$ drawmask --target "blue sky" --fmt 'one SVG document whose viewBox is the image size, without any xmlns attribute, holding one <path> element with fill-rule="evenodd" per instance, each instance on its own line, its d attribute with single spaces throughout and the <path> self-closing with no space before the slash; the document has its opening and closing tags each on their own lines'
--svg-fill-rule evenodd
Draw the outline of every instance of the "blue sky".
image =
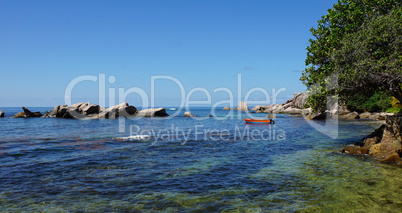
<svg viewBox="0 0 402 213">
<path fill-rule="evenodd" d="M 133 1 L 48 1 L 0 0 L 0 106 L 51 106 L 64 104 L 65 89 L 74 78 L 84 75 L 98 76 L 102 74 L 115 77 L 116 81 L 106 85 L 108 97 L 109 88 L 122 88 L 126 90 L 133 87 L 141 88 L 150 96 L 151 77 L 160 75 L 171 76 L 181 81 L 187 95 L 194 88 L 201 87 L 210 92 L 213 102 L 226 99 L 228 95 L 224 93 L 213 93 L 214 88 L 225 87 L 232 90 L 237 101 L 237 80 L 239 73 L 242 78 L 242 99 L 251 88 L 260 87 L 271 93 L 272 89 L 287 88 L 279 95 L 282 101 L 297 92 L 304 91 L 305 87 L 299 80 L 302 71 L 305 67 L 306 48 L 311 37 L 310 28 L 317 26 L 317 21 L 336 1 L 309 0 L 303 1 L 258 1 L 167 0 Z M 155 84 L 155 93 L 156 105 L 165 106 L 177 106 L 180 102 L 180 93 L 176 84 L 168 80 L 157 80 Z M 72 94 L 72 102 L 88 101 L 98 103 L 98 82 L 84 81 L 74 87 Z M 136 106 L 141 105 L 141 100 L 138 94 L 127 95 L 127 102 Z M 205 95 L 200 92 L 191 95 L 191 100 L 206 100 Z M 265 100 L 261 93 L 256 92 L 249 97 L 253 100 Z"/>
</svg>

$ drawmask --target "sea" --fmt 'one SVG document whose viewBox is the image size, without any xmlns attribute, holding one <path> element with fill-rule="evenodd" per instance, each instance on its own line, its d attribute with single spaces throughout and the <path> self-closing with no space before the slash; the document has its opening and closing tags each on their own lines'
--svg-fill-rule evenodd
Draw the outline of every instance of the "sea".
<svg viewBox="0 0 402 213">
<path fill-rule="evenodd" d="M 304 118 L 285 114 L 276 114 L 275 124 L 245 124 L 243 119 L 251 117 L 263 118 L 268 114 L 217 110 L 212 112 L 210 108 L 191 108 L 190 112 L 198 117 L 184 117 L 184 112 L 176 108 L 167 108 L 168 118 L 80 119 L 34 118 L 10 118 L 22 108 L 0 108 L 6 113 L 6 118 L 0 118 L 0 212 L 7 212 L 402 212 L 402 168 L 376 161 L 367 156 L 353 156 L 340 153 L 343 147 L 360 140 L 381 125 L 381 121 L 353 120 L 308 121 Z M 30 107 L 31 111 L 48 112 L 52 107 Z"/>
</svg>

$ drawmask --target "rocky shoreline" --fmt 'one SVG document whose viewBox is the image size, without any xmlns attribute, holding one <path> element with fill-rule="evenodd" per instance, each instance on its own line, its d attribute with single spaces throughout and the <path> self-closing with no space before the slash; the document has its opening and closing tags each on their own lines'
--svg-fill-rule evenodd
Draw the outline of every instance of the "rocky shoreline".
<svg viewBox="0 0 402 213">
<path fill-rule="evenodd" d="M 291 114 L 291 116 L 302 116 L 312 120 L 317 120 L 337 117 L 338 118 L 350 120 L 359 119 L 384 120 L 385 123 L 368 136 L 355 144 L 347 146 L 340 153 L 355 155 L 367 155 L 386 163 L 393 163 L 402 166 L 401 160 L 402 152 L 402 114 L 382 113 L 373 113 L 365 112 L 363 113 L 351 112 L 343 105 L 335 104 L 326 111 L 321 113 L 312 113 L 311 108 L 305 108 L 307 97 L 307 93 L 295 93 L 293 98 L 282 104 L 258 105 L 250 109 L 246 102 L 240 102 L 238 107 L 231 109 L 243 111 L 250 113 L 268 113 L 267 117 L 275 117 L 275 114 Z M 44 114 L 40 112 L 33 112 L 22 106 L 23 111 L 16 114 L 11 118 L 33 118 L 37 117 L 48 118 L 54 118 L 77 119 L 83 118 L 88 119 L 112 119 L 120 117 L 132 117 L 136 116 L 143 117 L 164 117 L 169 116 L 166 112 L 165 108 L 155 108 L 139 110 L 135 107 L 125 102 L 108 108 L 106 108 L 89 103 L 77 103 L 70 106 L 66 105 L 59 105 Z M 196 117 L 190 112 L 185 112 L 183 117 Z M 4 112 L 0 110 L 0 117 L 5 117 Z M 232 110 L 228 107 L 224 107 L 223 110 Z"/>
<path fill-rule="evenodd" d="M 336 117 L 341 119 L 352 120 L 358 119 L 379 120 L 384 120 L 386 124 L 384 124 L 359 142 L 352 145 L 347 146 L 339 152 L 354 155 L 367 155 L 385 163 L 391 163 L 397 165 L 402 166 L 402 114 L 397 114 L 381 112 L 370 113 L 370 112 L 359 113 L 350 111 L 343 105 L 334 104 L 329 110 L 321 113 L 312 113 L 311 108 L 304 108 L 306 103 L 307 95 L 306 93 L 296 93 L 293 98 L 289 100 L 284 104 L 258 105 L 249 110 L 247 104 L 243 102 L 238 105 L 242 107 L 234 108 L 233 110 L 251 111 L 251 113 L 269 113 L 268 117 L 275 117 L 275 114 L 292 114 L 295 116 L 304 116 L 308 119 L 315 120 L 319 120 Z M 230 107 L 226 107 L 222 110 L 230 110 Z"/>
<path fill-rule="evenodd" d="M 368 155 L 382 162 L 398 164 L 400 166 L 402 166 L 401 160 L 402 152 L 402 143 L 401 145 L 402 137 L 402 115 L 395 115 L 393 116 L 386 116 L 385 122 L 386 123 L 382 125 L 372 133 L 358 142 L 352 145 L 347 146 L 340 152 L 353 155 Z"/>
<path fill-rule="evenodd" d="M 304 116 L 308 119 L 315 120 L 324 120 L 322 119 L 337 117 L 343 119 L 351 120 L 358 119 L 381 120 L 385 120 L 387 116 L 393 116 L 393 113 L 377 112 L 372 113 L 368 112 L 361 113 L 349 111 L 344 105 L 335 104 L 329 107 L 329 110 L 321 113 L 312 113 L 311 108 L 305 108 L 308 95 L 304 92 L 299 93 L 295 93 L 293 98 L 288 100 L 286 103 L 279 104 L 263 105 L 258 105 L 250 109 L 249 109 L 247 104 L 244 102 L 239 102 L 239 107 L 233 108 L 233 110 L 237 110 L 246 111 L 253 113 L 283 114 L 291 114 L 294 116 Z M 227 106 L 222 109 L 225 110 L 231 110 Z"/>
<path fill-rule="evenodd" d="M 97 119 L 101 118 L 110 119 L 121 117 L 137 116 L 144 117 L 162 117 L 169 116 L 166 112 L 166 108 L 154 108 L 141 110 L 137 110 L 137 108 L 125 102 L 108 108 L 102 107 L 98 105 L 88 103 L 75 103 L 70 106 L 66 105 L 59 105 L 42 115 L 41 112 L 33 112 L 22 106 L 23 111 L 11 116 L 14 118 L 32 118 L 36 117 L 53 118 L 69 118 L 76 119 L 80 118 Z M 344 106 L 336 104 L 330 107 L 330 109 L 322 113 L 312 113 L 311 108 L 303 108 L 305 107 L 308 95 L 304 92 L 299 93 L 295 93 L 293 98 L 281 104 L 257 105 L 250 109 L 246 102 L 240 102 L 238 106 L 232 109 L 253 113 L 268 113 L 267 117 L 275 117 L 275 114 L 290 114 L 293 116 L 304 116 L 309 119 L 314 120 L 318 120 L 335 117 L 352 120 L 357 119 L 385 120 L 387 116 L 392 116 L 395 114 L 382 112 L 380 113 L 375 113 L 365 112 L 363 113 L 351 112 Z M 184 117 L 196 117 L 190 112 L 185 112 Z M 0 110 L 0 117 L 4 117 L 4 112 Z M 224 107 L 223 110 L 232 110 L 228 107 Z"/>
</svg>

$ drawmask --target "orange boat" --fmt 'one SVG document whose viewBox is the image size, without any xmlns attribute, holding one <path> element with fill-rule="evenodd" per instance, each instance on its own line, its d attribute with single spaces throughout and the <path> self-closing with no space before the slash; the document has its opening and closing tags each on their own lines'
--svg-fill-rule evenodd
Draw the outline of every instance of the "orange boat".
<svg viewBox="0 0 402 213">
<path fill-rule="evenodd" d="M 247 123 L 254 124 L 268 124 L 268 123 L 272 124 L 276 123 L 271 119 L 245 119 L 243 120 Z"/>
</svg>

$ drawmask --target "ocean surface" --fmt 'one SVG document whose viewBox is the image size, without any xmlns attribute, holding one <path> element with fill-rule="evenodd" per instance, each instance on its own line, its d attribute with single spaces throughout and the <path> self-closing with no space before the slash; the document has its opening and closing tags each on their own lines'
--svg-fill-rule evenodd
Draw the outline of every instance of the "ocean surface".
<svg viewBox="0 0 402 213">
<path fill-rule="evenodd" d="M 365 156 L 351 156 L 338 153 L 344 146 L 358 141 L 382 124 L 376 121 L 346 121 L 316 122 L 312 125 L 302 117 L 293 117 L 283 114 L 277 115 L 276 124 L 244 124 L 243 118 L 251 116 L 263 117 L 267 114 L 250 114 L 242 112 L 229 115 L 230 111 L 216 110 L 216 117 L 210 117 L 211 111 L 207 108 L 195 108 L 190 111 L 198 118 L 186 118 L 181 111 L 176 117 L 103 120 L 78 120 L 47 118 L 15 119 L 10 117 L 23 109 L 19 108 L 1 108 L 6 114 L 6 118 L 0 118 L 0 212 L 11 212 L 170 212 L 402 212 L 402 168 L 380 163 Z M 28 108 L 32 111 L 44 112 L 51 108 Z M 168 114 L 176 113 L 176 109 L 167 109 Z M 323 127 L 325 133 L 318 131 L 316 125 Z"/>
</svg>

